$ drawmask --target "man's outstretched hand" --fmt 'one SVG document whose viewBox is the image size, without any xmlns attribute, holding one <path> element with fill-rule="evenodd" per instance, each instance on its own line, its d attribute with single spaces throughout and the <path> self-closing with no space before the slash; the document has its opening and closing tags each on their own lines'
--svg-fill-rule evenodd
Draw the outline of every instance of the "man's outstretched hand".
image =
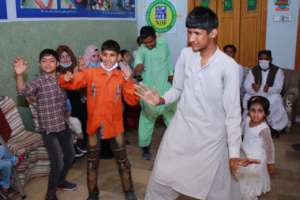
<svg viewBox="0 0 300 200">
<path fill-rule="evenodd" d="M 236 180 L 238 180 L 239 168 L 242 167 L 240 166 L 245 167 L 251 164 L 260 164 L 260 160 L 248 158 L 231 158 L 229 161 L 230 169 L 233 176 Z"/>
<path fill-rule="evenodd" d="M 149 104 L 153 105 L 157 105 L 161 103 L 161 99 L 160 96 L 157 91 L 152 90 L 148 88 L 142 83 L 135 85 L 135 90 L 136 88 L 135 94 L 141 98 L 146 102 Z"/>
</svg>

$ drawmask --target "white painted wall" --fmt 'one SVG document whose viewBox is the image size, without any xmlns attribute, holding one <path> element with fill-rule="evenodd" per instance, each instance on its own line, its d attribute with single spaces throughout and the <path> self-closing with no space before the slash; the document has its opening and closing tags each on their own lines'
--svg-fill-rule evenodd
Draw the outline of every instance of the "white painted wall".
<svg viewBox="0 0 300 200">
<path fill-rule="evenodd" d="M 172 29 L 169 32 L 160 34 L 160 36 L 166 39 L 170 48 L 173 63 L 175 64 L 176 60 L 179 55 L 182 48 L 186 46 L 187 39 L 186 32 L 185 24 L 185 20 L 187 13 L 187 1 L 185 0 L 170 0 L 171 3 L 175 6 L 177 14 L 177 18 L 176 23 Z M 153 0 L 136 0 L 137 6 L 137 31 L 139 35 L 139 31 L 142 26 L 147 25 L 146 18 L 146 14 L 147 8 Z"/>
<path fill-rule="evenodd" d="M 266 42 L 266 48 L 272 50 L 273 63 L 281 67 L 290 69 L 294 69 L 295 60 L 296 54 L 297 32 L 298 17 L 300 5 L 300 0 L 290 0 L 290 9 L 288 12 L 280 11 L 275 11 L 274 0 L 269 0 L 268 3 L 267 25 Z M 291 16 L 291 22 L 275 22 L 273 18 L 277 16 Z"/>
</svg>

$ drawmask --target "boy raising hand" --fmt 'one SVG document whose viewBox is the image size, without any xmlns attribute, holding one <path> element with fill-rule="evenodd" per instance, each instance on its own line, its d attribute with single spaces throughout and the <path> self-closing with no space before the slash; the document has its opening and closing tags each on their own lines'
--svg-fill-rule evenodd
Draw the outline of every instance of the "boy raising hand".
<svg viewBox="0 0 300 200">
<path fill-rule="evenodd" d="M 118 57 L 120 50 L 119 44 L 115 41 L 111 40 L 107 40 L 102 44 L 101 51 L 101 58 L 102 60 L 101 67 L 95 68 L 87 68 L 80 72 L 74 74 L 70 73 L 61 76 L 59 82 L 62 88 L 71 89 L 87 88 L 87 100 L 88 120 L 87 124 L 88 142 L 87 183 L 89 194 L 88 200 L 99 200 L 99 190 L 97 184 L 99 157 L 101 148 L 99 141 L 100 138 L 109 140 L 110 145 L 116 159 L 118 166 L 122 185 L 126 200 L 136 200 L 131 175 L 130 164 L 128 160 L 124 142 L 123 131 L 124 133 L 122 110 L 122 96 L 129 105 L 134 105 L 138 103 L 139 98 L 135 93 L 134 82 L 131 78 L 131 71 L 129 68 L 125 67 L 120 68 L 118 64 Z"/>
<path fill-rule="evenodd" d="M 68 171 L 72 165 L 74 157 L 74 150 L 72 142 L 72 136 L 66 124 L 66 111 L 65 107 L 66 97 L 65 92 L 58 86 L 56 70 L 58 63 L 58 56 L 55 50 L 49 49 L 45 49 L 40 53 L 39 60 L 42 73 L 27 84 L 25 84 L 24 75 L 27 69 L 27 62 L 21 57 L 17 57 L 13 63 L 13 67 L 16 74 L 16 85 L 18 94 L 24 96 L 28 99 L 36 101 L 39 127 L 39 132 L 41 133 L 44 144 L 47 150 L 50 162 L 50 170 L 48 182 L 48 188 L 46 198 L 46 200 L 57 200 L 56 193 L 56 189 L 59 188 L 66 190 L 75 190 L 76 185 L 65 180 Z"/>
</svg>

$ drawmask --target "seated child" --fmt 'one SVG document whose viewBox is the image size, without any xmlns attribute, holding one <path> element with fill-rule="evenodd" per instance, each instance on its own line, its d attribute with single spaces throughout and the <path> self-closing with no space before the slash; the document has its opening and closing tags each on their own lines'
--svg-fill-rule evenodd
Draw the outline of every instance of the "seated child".
<svg viewBox="0 0 300 200">
<path fill-rule="evenodd" d="M 118 64 L 118 57 L 120 50 L 119 44 L 115 41 L 111 40 L 107 40 L 102 45 L 100 54 L 102 61 L 98 67 L 94 68 L 90 67 L 80 72 L 74 73 L 68 72 L 60 77 L 59 82 L 62 88 L 75 90 L 81 88 L 86 88 L 87 92 L 87 100 L 88 120 L 87 125 L 88 141 L 87 174 L 87 182 L 89 194 L 88 200 L 99 200 L 99 190 L 97 185 L 99 157 L 101 146 L 99 142 L 101 138 L 109 141 L 112 150 L 117 162 L 122 185 L 126 200 L 136 200 L 131 175 L 131 170 L 125 147 L 123 134 L 124 130 L 123 126 L 122 105 L 122 95 L 128 104 L 133 105 L 137 104 L 139 100 L 135 93 L 135 89 L 134 82 L 131 77 L 132 73 L 129 67 L 122 67 L 121 70 Z M 85 63 L 80 59 L 80 65 Z"/>
<path fill-rule="evenodd" d="M 11 185 L 11 179 L 12 167 L 16 165 L 21 161 L 24 159 L 24 154 L 19 158 L 14 155 L 3 145 L 1 145 L 0 148 L 0 173 L 1 171 L 0 185 L 2 193 L 7 197 L 8 195 L 8 190 Z"/>
</svg>

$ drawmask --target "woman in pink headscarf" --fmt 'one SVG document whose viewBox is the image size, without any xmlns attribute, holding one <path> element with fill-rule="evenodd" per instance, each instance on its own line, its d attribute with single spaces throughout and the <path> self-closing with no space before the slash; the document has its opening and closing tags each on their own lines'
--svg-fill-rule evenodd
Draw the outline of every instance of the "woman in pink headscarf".
<svg viewBox="0 0 300 200">
<path fill-rule="evenodd" d="M 83 58 L 86 66 L 89 67 L 94 67 L 92 68 L 99 67 L 100 67 L 100 53 L 97 47 L 98 46 L 91 44 L 93 45 L 89 45 L 85 50 Z"/>
</svg>

